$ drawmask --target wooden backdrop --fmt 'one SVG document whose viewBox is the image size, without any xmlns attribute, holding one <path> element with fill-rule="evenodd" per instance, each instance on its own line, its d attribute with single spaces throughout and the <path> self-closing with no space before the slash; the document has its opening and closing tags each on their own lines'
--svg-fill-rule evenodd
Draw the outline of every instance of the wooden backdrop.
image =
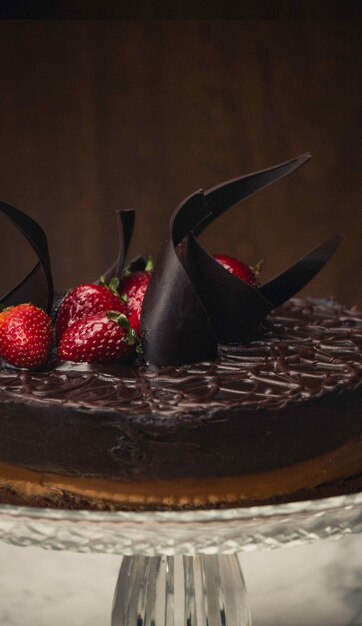
<svg viewBox="0 0 362 626">
<path fill-rule="evenodd" d="M 303 169 L 221 218 L 202 238 L 209 251 L 231 253 L 251 263 L 264 258 L 266 279 L 332 234 L 342 231 L 348 239 L 332 263 L 305 291 L 310 295 L 333 295 L 349 304 L 362 303 L 361 274 L 361 240 L 362 228 L 360 159 L 358 155 L 361 105 L 361 52 L 358 29 L 352 21 L 159 21 L 2 21 L 0 27 L 0 198 L 32 214 L 48 233 L 56 286 L 62 288 L 95 278 L 113 259 L 116 249 L 114 209 L 136 208 L 137 226 L 131 252 L 155 255 L 164 236 L 170 213 L 185 196 L 198 188 L 211 186 L 231 177 L 278 163 L 309 150 L 314 158 Z M 32 257 L 15 232 L 1 219 L 0 282 L 3 291 L 12 286 L 28 267 Z"/>
</svg>

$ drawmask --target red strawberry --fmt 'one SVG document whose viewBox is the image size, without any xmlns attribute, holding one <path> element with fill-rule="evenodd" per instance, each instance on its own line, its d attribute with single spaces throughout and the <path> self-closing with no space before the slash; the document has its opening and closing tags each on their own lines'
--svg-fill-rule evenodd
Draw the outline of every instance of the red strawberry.
<svg viewBox="0 0 362 626">
<path fill-rule="evenodd" d="M 131 327 L 139 334 L 140 332 L 140 318 L 143 301 L 146 292 L 152 275 L 153 264 L 150 258 L 144 271 L 137 271 L 132 273 L 124 279 L 121 285 L 121 289 L 122 297 L 127 305 L 128 316 Z"/>
<path fill-rule="evenodd" d="M 118 279 L 114 278 L 110 282 L 109 286 L 105 285 L 104 281 L 98 285 L 92 284 L 87 284 L 79 286 L 66 296 L 59 307 L 56 324 L 56 334 L 57 342 L 59 342 L 64 332 L 75 322 L 87 317 L 90 317 L 100 313 L 104 313 L 109 310 L 114 310 L 124 314 L 127 312 L 126 304 L 121 300 L 117 290 L 119 283 Z"/>
<path fill-rule="evenodd" d="M 28 368 L 39 367 L 45 364 L 47 360 L 51 345 L 52 337 L 52 329 L 51 320 L 47 314 L 42 310 L 33 305 L 28 303 L 15 306 L 4 309 L 0 314 L 0 357 L 13 366 Z"/>
<path fill-rule="evenodd" d="M 58 355 L 61 360 L 92 363 L 106 363 L 126 359 L 134 346 L 138 346 L 137 334 L 131 328 L 126 316 L 118 311 L 110 311 L 80 320 L 71 325 L 63 334 L 58 349 Z"/>
<path fill-rule="evenodd" d="M 261 264 L 259 263 L 255 269 L 250 267 L 244 263 L 233 257 L 228 256 L 224 255 L 214 255 L 214 259 L 228 271 L 235 276 L 241 280 L 256 288 L 258 287 L 257 276 L 260 272 L 260 268 Z"/>
</svg>

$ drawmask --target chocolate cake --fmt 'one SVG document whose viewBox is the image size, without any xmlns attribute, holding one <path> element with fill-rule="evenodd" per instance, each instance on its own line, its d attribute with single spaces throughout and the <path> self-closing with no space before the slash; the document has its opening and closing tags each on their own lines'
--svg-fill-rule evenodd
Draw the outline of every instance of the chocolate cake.
<svg viewBox="0 0 362 626">
<path fill-rule="evenodd" d="M 16 371 L 4 368 L 0 370 L 1 400 L 0 472 L 1 500 L 60 506 L 160 507 L 208 506 L 247 503 L 291 496 L 298 492 L 312 492 L 316 486 L 356 476 L 361 470 L 362 449 L 361 424 L 362 388 L 362 315 L 328 300 L 298 300 L 294 299 L 270 315 L 258 337 L 247 345 L 222 347 L 218 359 L 186 366 L 153 368 L 144 366 L 58 366 L 47 372 Z"/>
<path fill-rule="evenodd" d="M 249 288 L 226 273 L 198 246 L 195 236 L 223 210 L 291 171 L 307 159 L 301 158 L 225 184 L 207 192 L 195 194 L 182 203 L 171 220 L 169 236 L 161 251 L 146 297 L 141 319 L 143 354 L 135 362 L 104 365 L 61 363 L 55 355 L 42 370 L 20 370 L 3 363 L 0 368 L 0 502 L 75 508 L 185 508 L 248 505 L 342 493 L 361 488 L 362 450 L 362 314 L 355 309 L 349 309 L 329 299 L 296 299 L 294 294 L 320 270 L 339 245 L 341 238 L 333 237 L 260 289 Z M 27 236 L 40 261 L 18 287 L 2 299 L 7 304 L 25 301 L 24 293 L 49 310 L 53 301 L 50 268 L 46 242 L 39 227 L 10 205 L 0 205 L 2 209 Z M 108 274 L 120 274 L 133 227 L 133 214 L 120 214 L 121 240 L 119 258 Z M 214 302 L 219 295 L 235 305 L 222 310 Z M 142 259 L 136 259 L 131 267 L 142 266 Z"/>
</svg>

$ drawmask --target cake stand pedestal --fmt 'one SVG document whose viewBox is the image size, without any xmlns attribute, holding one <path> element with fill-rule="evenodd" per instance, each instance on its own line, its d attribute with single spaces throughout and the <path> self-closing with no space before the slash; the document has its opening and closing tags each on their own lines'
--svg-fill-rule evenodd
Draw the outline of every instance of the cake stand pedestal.
<svg viewBox="0 0 362 626">
<path fill-rule="evenodd" d="M 19 546 L 39 546 L 47 549 L 118 554 L 124 556 L 116 588 L 112 616 L 112 626 L 249 626 L 251 621 L 246 599 L 245 587 L 237 556 L 238 552 L 300 545 L 326 538 L 340 539 L 347 534 L 362 532 L 362 493 L 281 505 L 206 511 L 122 512 L 117 513 L 40 509 L 0 505 L 0 540 Z"/>
<path fill-rule="evenodd" d="M 250 612 L 247 604 L 245 585 L 237 555 L 212 555 L 147 557 L 143 556 L 124 557 L 120 571 L 115 592 L 112 614 L 112 626 L 149 626 L 153 624 L 157 626 L 251 626 Z"/>
</svg>

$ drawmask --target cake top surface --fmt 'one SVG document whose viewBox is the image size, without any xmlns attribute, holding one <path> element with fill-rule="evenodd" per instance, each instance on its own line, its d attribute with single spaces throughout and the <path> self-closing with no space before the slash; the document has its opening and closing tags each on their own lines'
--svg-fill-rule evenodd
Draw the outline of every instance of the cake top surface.
<svg viewBox="0 0 362 626">
<path fill-rule="evenodd" d="M 349 309 L 330 300 L 302 299 L 294 298 L 268 316 L 260 330 L 249 343 L 220 347 L 218 359 L 183 366 L 149 367 L 142 365 L 125 365 L 99 366 L 59 364 L 54 363 L 50 370 L 38 371 L 15 370 L 5 366 L 0 369 L 0 399 L 18 402 L 54 403 L 91 411 L 107 410 L 125 416 L 153 416 L 164 417 L 199 413 L 204 410 L 233 408 L 277 410 L 292 402 L 306 400 L 337 389 L 354 389 L 362 384 L 362 313 L 355 308 Z"/>
</svg>

